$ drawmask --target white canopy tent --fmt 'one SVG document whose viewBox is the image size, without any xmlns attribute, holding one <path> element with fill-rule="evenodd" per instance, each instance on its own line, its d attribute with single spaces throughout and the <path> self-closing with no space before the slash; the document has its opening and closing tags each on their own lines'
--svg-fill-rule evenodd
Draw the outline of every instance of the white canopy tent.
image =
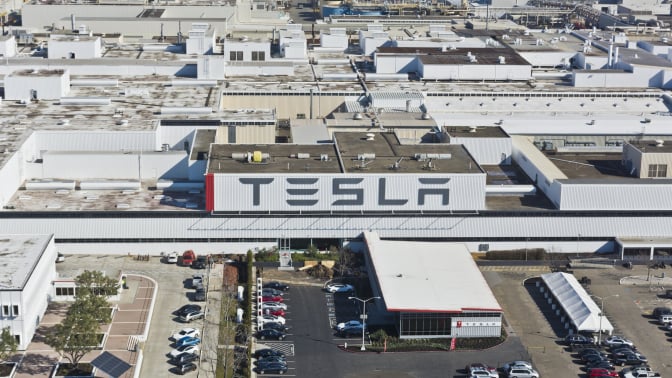
<svg viewBox="0 0 672 378">
<path fill-rule="evenodd" d="M 601 331 L 611 334 L 613 331 L 613 326 L 605 316 L 601 316 L 601 309 L 593 300 L 573 275 L 560 272 L 555 273 L 550 273 L 541 275 L 541 279 L 546 285 L 549 291 L 569 318 L 571 322 L 578 331 L 596 332 Z"/>
</svg>

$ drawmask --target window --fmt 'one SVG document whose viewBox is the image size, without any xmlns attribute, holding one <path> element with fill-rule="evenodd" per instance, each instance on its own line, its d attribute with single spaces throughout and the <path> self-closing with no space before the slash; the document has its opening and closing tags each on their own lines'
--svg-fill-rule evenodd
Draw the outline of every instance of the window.
<svg viewBox="0 0 672 378">
<path fill-rule="evenodd" d="M 230 51 L 230 61 L 242 61 L 243 59 L 243 52 L 241 51 Z"/>
<path fill-rule="evenodd" d="M 648 177 L 652 178 L 653 177 L 667 177 L 667 165 L 665 164 L 650 164 L 648 167 Z"/>
<path fill-rule="evenodd" d="M 253 51 L 252 54 L 252 60 L 255 61 L 265 61 L 265 52 L 263 51 Z"/>
<path fill-rule="evenodd" d="M 2 315 L 6 317 L 9 316 L 10 316 L 9 310 L 9 306 L 7 305 L 3 305 L 2 308 Z"/>
<path fill-rule="evenodd" d="M 15 316 L 19 316 L 19 306 L 17 305 L 13 305 L 12 308 L 12 315 Z"/>
<path fill-rule="evenodd" d="M 56 295 L 59 296 L 74 296 L 74 288 L 72 287 L 57 287 L 56 290 Z"/>
</svg>

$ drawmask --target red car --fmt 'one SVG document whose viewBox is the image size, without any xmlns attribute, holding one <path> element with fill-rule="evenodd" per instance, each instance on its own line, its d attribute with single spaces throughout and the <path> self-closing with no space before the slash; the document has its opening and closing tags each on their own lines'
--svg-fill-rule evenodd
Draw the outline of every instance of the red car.
<svg viewBox="0 0 672 378">
<path fill-rule="evenodd" d="M 283 302 L 283 298 L 280 296 L 263 296 L 262 299 L 263 302 Z"/>
<path fill-rule="evenodd" d="M 283 318 L 286 314 L 284 310 L 282 309 L 277 309 L 273 310 L 269 309 L 266 309 L 265 312 L 272 315 L 277 316 L 283 316 Z"/>
<path fill-rule="evenodd" d="M 616 372 L 601 368 L 594 368 L 588 370 L 588 378 L 605 377 L 619 377 L 618 373 Z"/>
</svg>

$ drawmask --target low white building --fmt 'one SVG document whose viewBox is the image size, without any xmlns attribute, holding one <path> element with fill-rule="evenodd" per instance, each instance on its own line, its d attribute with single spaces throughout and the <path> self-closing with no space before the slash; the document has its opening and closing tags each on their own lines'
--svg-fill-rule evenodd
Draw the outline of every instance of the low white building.
<svg viewBox="0 0 672 378">
<path fill-rule="evenodd" d="M 17 50 L 17 45 L 15 37 L 12 35 L 7 35 L 5 36 L 0 36 L 0 56 L 8 58 L 16 56 Z"/>
<path fill-rule="evenodd" d="M 298 24 L 288 24 L 285 30 L 280 31 L 279 45 L 281 56 L 288 59 L 307 59 L 307 41 L 304 33 L 302 30 L 302 25 Z"/>
<path fill-rule="evenodd" d="M 4 82 L 5 100 L 50 100 L 59 99 L 67 95 L 70 90 L 70 75 L 68 70 L 54 69 L 56 70 L 28 70 L 15 71 L 6 76 Z"/>
<path fill-rule="evenodd" d="M 346 32 L 346 28 L 330 28 L 329 31 L 322 31 L 320 34 L 320 46 L 323 48 L 330 48 L 344 50 L 348 49 L 348 37 Z"/>
<path fill-rule="evenodd" d="M 374 53 L 378 47 L 382 46 L 391 41 L 390 37 L 388 32 L 384 31 L 383 25 L 368 25 L 367 30 L 359 30 L 359 41 L 360 47 L 362 54 L 366 55 L 370 55 Z"/>
<path fill-rule="evenodd" d="M 56 277 L 55 261 L 57 256 L 53 235 L 3 235 L 0 239 L 0 247 L 3 251 L 3 268 L 0 272 L 0 328 L 8 327 L 18 342 L 18 349 L 25 350 L 32 339 L 38 324 L 42 319 L 53 294 L 52 282 Z"/>
<path fill-rule="evenodd" d="M 188 38 L 186 42 L 186 54 L 212 54 L 215 43 L 216 31 L 207 23 L 192 23 L 191 29 L 188 34 Z"/>
<path fill-rule="evenodd" d="M 55 35 L 51 34 L 48 44 L 48 58 L 53 59 L 86 59 L 101 58 L 102 54 L 102 40 L 99 36 L 76 35 Z"/>
</svg>

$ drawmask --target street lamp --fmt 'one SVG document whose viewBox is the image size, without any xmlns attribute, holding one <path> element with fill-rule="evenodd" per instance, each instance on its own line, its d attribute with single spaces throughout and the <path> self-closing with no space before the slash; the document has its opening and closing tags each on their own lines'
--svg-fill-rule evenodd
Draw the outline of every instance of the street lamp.
<svg viewBox="0 0 672 378">
<path fill-rule="evenodd" d="M 361 316 L 362 320 L 362 340 L 361 351 L 365 351 L 366 350 L 365 345 L 365 338 L 366 320 L 367 316 L 366 315 L 366 303 L 374 299 L 380 299 L 380 297 L 379 296 L 371 297 L 367 299 L 361 299 L 357 297 L 352 296 L 347 298 L 351 300 L 356 300 L 362 302 L 363 304 L 363 312 Z"/>
<path fill-rule="evenodd" d="M 602 325 L 602 319 L 604 315 L 603 313 L 604 311 L 604 303 L 608 298 L 615 297 L 619 297 L 619 294 L 610 295 L 605 297 L 601 297 L 594 295 L 591 294 L 591 296 L 600 300 L 601 301 L 600 312 L 599 317 L 600 315 L 599 322 L 598 345 L 601 345 Z"/>
</svg>

